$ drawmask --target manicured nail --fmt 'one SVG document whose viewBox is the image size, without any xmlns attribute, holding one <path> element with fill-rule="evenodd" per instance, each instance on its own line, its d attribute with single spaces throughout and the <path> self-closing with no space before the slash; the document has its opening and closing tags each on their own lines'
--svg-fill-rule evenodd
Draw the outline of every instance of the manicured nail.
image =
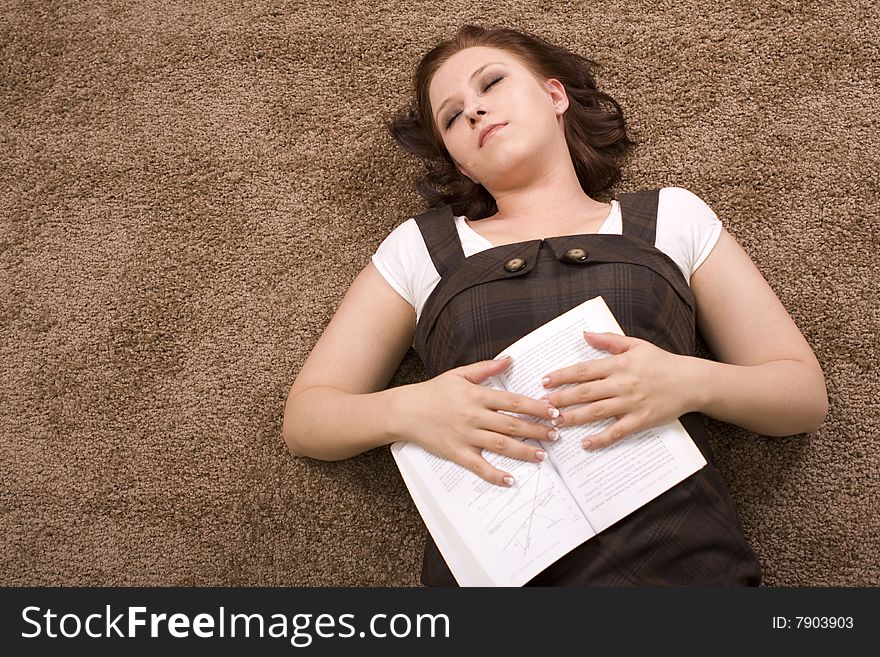
<svg viewBox="0 0 880 657">
<path fill-rule="evenodd" d="M 560 415 L 560 411 L 556 408 L 551 405 L 548 408 L 549 417 L 554 419 L 559 417 Z"/>
<path fill-rule="evenodd" d="M 540 461 L 544 461 L 546 457 L 546 453 L 542 450 L 537 450 L 535 454 L 537 459 Z"/>
<path fill-rule="evenodd" d="M 513 485 L 514 481 L 513 477 L 508 475 L 503 478 L 503 481 L 505 485 L 509 487 Z"/>
<path fill-rule="evenodd" d="M 592 445 L 592 441 L 588 439 L 587 439 L 582 442 L 582 447 L 585 449 L 590 449 Z"/>
<path fill-rule="evenodd" d="M 550 384 L 550 378 L 545 376 L 541 380 L 542 385 L 546 387 Z"/>
<path fill-rule="evenodd" d="M 555 430 L 552 430 L 548 432 L 547 437 L 549 441 L 557 441 L 559 438 L 559 432 Z"/>
</svg>

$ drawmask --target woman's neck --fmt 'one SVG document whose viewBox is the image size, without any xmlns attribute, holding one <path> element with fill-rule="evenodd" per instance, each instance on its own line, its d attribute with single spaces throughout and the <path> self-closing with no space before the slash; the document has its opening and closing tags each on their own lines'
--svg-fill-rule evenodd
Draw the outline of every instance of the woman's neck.
<svg viewBox="0 0 880 657">
<path fill-rule="evenodd" d="M 565 171 L 555 170 L 531 180 L 528 184 L 511 189 L 498 189 L 490 190 L 496 202 L 497 212 L 486 219 L 483 223 L 503 222 L 512 229 L 523 230 L 541 227 L 547 229 L 564 226 L 580 217 L 593 217 L 608 213 L 609 205 L 593 199 L 584 192 L 573 169 L 569 166 Z"/>
<path fill-rule="evenodd" d="M 509 230 L 518 232 L 563 230 L 574 224 L 580 225 L 587 221 L 607 217 L 611 205 L 590 198 L 579 187 L 577 192 L 565 196 L 556 191 L 545 193 L 526 193 L 518 195 L 511 194 L 497 200 L 498 212 L 481 221 L 481 225 L 503 226 Z"/>
<path fill-rule="evenodd" d="M 531 216 L 520 215 L 507 217 L 499 213 L 475 222 L 469 222 L 470 227 L 493 245 L 499 245 L 565 235 L 597 233 L 611 212 L 611 204 L 603 203 L 589 199 L 590 203 L 574 204 L 565 208 L 554 208 L 546 209 Z"/>
</svg>

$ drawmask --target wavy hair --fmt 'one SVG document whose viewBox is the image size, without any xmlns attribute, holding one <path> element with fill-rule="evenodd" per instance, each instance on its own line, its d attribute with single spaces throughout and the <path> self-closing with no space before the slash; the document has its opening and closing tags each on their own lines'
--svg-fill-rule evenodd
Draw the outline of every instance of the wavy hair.
<svg viewBox="0 0 880 657">
<path fill-rule="evenodd" d="M 407 152 L 419 158 L 425 164 L 426 172 L 416 183 L 416 189 L 431 209 L 447 203 L 456 215 L 465 215 L 471 220 L 481 219 L 497 212 L 495 200 L 485 188 L 460 173 L 444 145 L 432 115 L 428 91 L 433 75 L 453 54 L 470 47 L 486 46 L 505 50 L 516 56 L 540 79 L 556 78 L 564 85 L 569 101 L 563 122 L 566 140 L 578 179 L 586 194 L 593 196 L 613 186 L 621 177 L 620 160 L 635 143 L 628 137 L 622 109 L 614 99 L 597 88 L 594 77 L 598 64 L 566 49 L 549 43 L 538 36 L 508 28 L 487 29 L 473 25 L 462 25 L 454 38 L 439 43 L 422 58 L 414 74 L 413 82 L 415 101 L 384 123 L 395 141 Z"/>
</svg>

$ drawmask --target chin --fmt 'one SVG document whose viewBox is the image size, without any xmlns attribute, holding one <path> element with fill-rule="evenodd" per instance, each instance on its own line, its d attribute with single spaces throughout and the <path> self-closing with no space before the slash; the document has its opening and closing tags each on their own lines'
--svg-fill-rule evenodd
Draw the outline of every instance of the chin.
<svg viewBox="0 0 880 657">
<path fill-rule="evenodd" d="M 502 144 L 499 142 L 491 153 L 491 164 L 486 168 L 490 168 L 496 176 L 507 175 L 519 170 L 533 168 L 538 159 L 538 155 L 534 152 L 508 144 Z"/>
</svg>

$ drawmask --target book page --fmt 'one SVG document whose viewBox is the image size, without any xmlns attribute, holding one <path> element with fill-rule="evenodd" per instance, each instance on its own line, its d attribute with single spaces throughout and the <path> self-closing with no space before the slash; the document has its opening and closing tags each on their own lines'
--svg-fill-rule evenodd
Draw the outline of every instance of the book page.
<svg viewBox="0 0 880 657">
<path fill-rule="evenodd" d="M 521 586 L 594 533 L 550 462 L 534 463 L 514 459 L 483 450 L 483 456 L 497 468 L 510 472 L 515 479 L 513 487 L 503 487 L 491 484 L 459 465 L 430 453 L 413 442 L 400 442 L 392 445 L 392 452 L 412 497 L 436 543 L 459 584 L 463 586 Z"/>
<path fill-rule="evenodd" d="M 612 425 L 617 418 L 608 418 L 598 422 L 560 428 L 560 439 L 553 443 L 544 443 L 545 450 L 595 531 L 601 531 L 700 469 L 707 462 L 679 421 L 634 434 L 607 448 L 588 452 L 581 447 L 581 440 Z M 499 356 L 511 355 L 512 365 L 498 377 L 506 388 L 534 398 L 540 398 L 552 391 L 541 386 L 540 379 L 550 372 L 578 362 L 612 356 L 609 352 L 592 348 L 583 337 L 583 331 L 623 333 L 602 298 L 596 297 L 567 312 L 532 332 L 503 351 Z"/>
<path fill-rule="evenodd" d="M 561 439 L 547 448 L 548 453 L 595 531 L 600 532 L 653 499 L 705 465 L 706 461 L 681 424 L 677 420 L 670 424 L 638 432 L 608 447 L 593 451 L 586 451 L 581 446 L 581 440 L 611 425 L 615 419 L 610 418 L 606 421 L 563 429 Z"/>
</svg>

